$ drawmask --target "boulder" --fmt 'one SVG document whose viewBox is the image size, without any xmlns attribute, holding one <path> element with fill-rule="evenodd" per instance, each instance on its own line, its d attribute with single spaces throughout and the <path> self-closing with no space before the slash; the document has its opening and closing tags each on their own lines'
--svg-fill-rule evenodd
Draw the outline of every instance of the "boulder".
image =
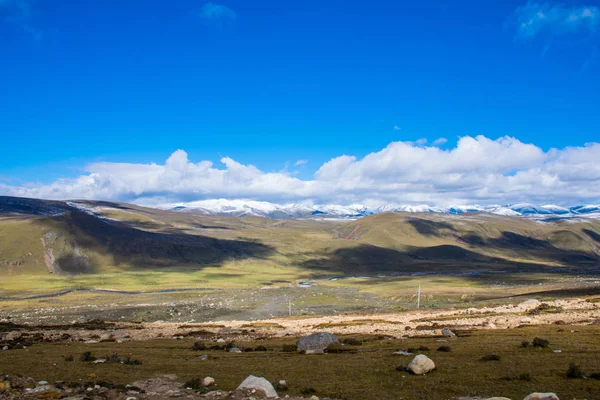
<svg viewBox="0 0 600 400">
<path fill-rule="evenodd" d="M 252 390 L 263 391 L 267 397 L 272 398 L 277 398 L 278 395 L 273 386 L 269 381 L 262 377 L 258 377 L 250 375 L 238 386 L 237 390 L 244 389 L 248 389 Z"/>
<path fill-rule="evenodd" d="M 206 376 L 202 381 L 202 386 L 210 386 L 214 384 L 215 383 L 215 379 L 209 376 Z"/>
<path fill-rule="evenodd" d="M 554 393 L 532 393 L 527 396 L 524 400 L 559 400 L 558 396 Z"/>
<path fill-rule="evenodd" d="M 529 299 L 519 304 L 519 307 L 525 310 L 529 310 L 537 308 L 541 303 L 538 300 L 534 299 Z"/>
<path fill-rule="evenodd" d="M 450 328 L 446 327 L 445 326 L 442 330 L 442 335 L 445 337 L 456 337 L 456 335 Z"/>
<path fill-rule="evenodd" d="M 228 352 L 233 353 L 242 353 L 241 349 L 240 349 L 236 347 L 233 347 L 229 349 Z"/>
<path fill-rule="evenodd" d="M 336 335 L 326 332 L 319 332 L 306 336 L 302 337 L 298 340 L 297 345 L 297 351 L 316 352 L 323 352 L 330 344 L 340 342 Z"/>
<path fill-rule="evenodd" d="M 429 372 L 436 368 L 435 363 L 431 359 L 424 355 L 420 354 L 415 357 L 408 366 L 408 370 L 417 375 L 421 375 Z"/>
<path fill-rule="evenodd" d="M 6 335 L 5 340 L 9 341 L 13 341 L 20 340 L 22 337 L 22 333 L 17 331 L 12 331 L 14 332 L 10 332 Z"/>
<path fill-rule="evenodd" d="M 25 395 L 26 398 L 45 399 L 59 399 L 65 396 L 64 395 L 63 392 L 54 387 L 47 385 L 43 385 L 35 388 L 26 390 Z"/>
</svg>

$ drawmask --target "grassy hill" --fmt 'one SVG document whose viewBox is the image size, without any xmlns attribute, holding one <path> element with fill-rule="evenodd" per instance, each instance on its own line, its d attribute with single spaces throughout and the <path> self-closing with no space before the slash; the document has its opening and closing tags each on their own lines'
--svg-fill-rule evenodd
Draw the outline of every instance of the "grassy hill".
<svg viewBox="0 0 600 400">
<path fill-rule="evenodd" d="M 600 221 L 569 222 L 559 221 L 542 223 L 525 218 L 506 217 L 487 214 L 447 215 L 439 214 L 389 213 L 374 215 L 354 221 L 282 220 L 209 216 L 165 211 L 119 203 L 81 201 L 77 208 L 65 202 L 0 197 L 0 277 L 6 284 L 30 285 L 42 276 L 45 282 L 61 276 L 60 287 L 99 285 L 98 276 L 116 285 L 126 282 L 152 282 L 159 287 L 217 286 L 230 285 L 243 287 L 278 284 L 322 277 L 384 274 L 389 275 L 425 272 L 451 273 L 485 271 L 530 272 L 564 271 L 578 274 L 597 270 L 600 257 Z"/>
</svg>

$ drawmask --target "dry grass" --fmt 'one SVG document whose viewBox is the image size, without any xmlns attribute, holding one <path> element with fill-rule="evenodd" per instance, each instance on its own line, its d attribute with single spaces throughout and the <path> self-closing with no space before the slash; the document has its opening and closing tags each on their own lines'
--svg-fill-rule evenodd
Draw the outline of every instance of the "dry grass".
<svg viewBox="0 0 600 400">
<path fill-rule="evenodd" d="M 438 345 L 434 338 L 395 340 L 377 340 L 372 337 L 360 337 L 363 343 L 358 352 L 311 356 L 280 352 L 284 344 L 293 344 L 295 339 L 271 339 L 259 343 L 274 351 L 235 354 L 211 350 L 209 360 L 201 361 L 198 353 L 190 350 L 193 340 L 155 340 L 143 342 L 84 344 L 37 344 L 26 350 L 14 350 L 3 353 L 0 359 L 0 372 L 11 374 L 19 373 L 31 376 L 38 380 L 101 381 L 123 384 L 164 374 L 176 374 L 181 382 L 208 375 L 213 376 L 221 389 L 233 389 L 249 374 L 264 376 L 273 382 L 283 379 L 287 380 L 290 388 L 287 394 L 298 395 L 308 388 L 314 388 L 317 396 L 367 400 L 398 399 L 446 399 L 455 396 L 503 396 L 519 399 L 534 391 L 556 392 L 560 398 L 593 398 L 600 390 L 600 381 L 592 379 L 569 379 L 564 375 L 571 362 L 575 362 L 585 371 L 597 371 L 600 354 L 599 328 L 595 326 L 577 327 L 578 332 L 572 334 L 568 326 L 560 333 L 558 327 L 550 326 L 500 331 L 475 331 L 471 336 L 451 340 L 452 352 L 435 352 Z M 397 367 L 407 365 L 411 358 L 391 354 L 396 348 L 429 346 L 430 352 L 424 352 L 436 362 L 437 371 L 424 377 L 396 371 Z M 88 350 L 95 356 L 117 353 L 121 356 L 140 360 L 142 365 L 94 364 L 78 361 L 81 354 Z M 519 348 L 520 341 L 541 336 L 550 340 L 552 348 L 562 349 L 562 353 L 553 353 L 551 349 Z M 483 362 L 481 358 L 490 353 L 500 355 L 501 361 Z M 255 347 L 256 343 L 236 341 L 236 345 L 243 347 Z M 65 363 L 63 356 L 75 354 L 75 361 Z"/>
</svg>

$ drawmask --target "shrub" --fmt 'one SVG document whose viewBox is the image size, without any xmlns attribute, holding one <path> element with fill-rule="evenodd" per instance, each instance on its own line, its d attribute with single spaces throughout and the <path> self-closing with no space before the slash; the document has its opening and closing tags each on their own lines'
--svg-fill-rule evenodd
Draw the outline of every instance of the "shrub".
<svg viewBox="0 0 600 400">
<path fill-rule="evenodd" d="M 70 355 L 64 356 L 63 355 L 64 361 L 69 362 L 73 361 L 74 360 L 74 356 L 72 354 L 68 354 Z"/>
<path fill-rule="evenodd" d="M 566 377 L 569 378 L 575 379 L 579 379 L 583 378 L 584 375 L 582 370 L 580 366 L 573 363 L 570 363 L 570 364 L 566 372 Z"/>
<path fill-rule="evenodd" d="M 267 351 L 269 350 L 265 347 L 266 346 L 261 345 L 257 346 L 254 350 L 254 351 L 263 352 Z"/>
<path fill-rule="evenodd" d="M 437 351 L 444 352 L 449 352 L 451 351 L 451 347 L 449 346 L 442 346 L 438 347 Z"/>
<path fill-rule="evenodd" d="M 357 339 L 353 338 L 347 338 L 343 340 L 342 339 L 342 343 L 346 345 L 359 346 L 363 344 L 363 342 Z"/>
<path fill-rule="evenodd" d="M 118 354 L 117 353 L 113 353 L 113 354 L 105 356 L 106 362 L 113 363 L 120 363 L 121 360 Z"/>
<path fill-rule="evenodd" d="M 80 360 L 86 362 L 96 361 L 96 357 L 93 356 L 91 352 L 85 352 L 80 356 Z"/>
<path fill-rule="evenodd" d="M 202 351 L 206 349 L 206 346 L 204 342 L 202 341 L 195 341 L 191 347 L 191 350 L 198 351 Z"/>
<path fill-rule="evenodd" d="M 500 361 L 501 357 L 500 356 L 496 354 L 491 353 L 482 357 L 482 360 L 485 361 Z"/>
<path fill-rule="evenodd" d="M 589 375 L 589 378 L 597 380 L 600 380 L 600 373 L 598 372 L 594 373 L 593 373 Z"/>
<path fill-rule="evenodd" d="M 297 350 L 297 349 L 296 345 L 290 344 L 284 344 L 283 347 L 282 351 L 285 352 L 296 352 Z"/>
<path fill-rule="evenodd" d="M 518 380 L 529 382 L 531 382 L 533 380 L 531 375 L 528 373 L 524 373 L 519 375 Z"/>
<path fill-rule="evenodd" d="M 530 346 L 530 342 L 526 340 L 523 340 L 520 345 L 521 348 L 526 348 Z"/>
<path fill-rule="evenodd" d="M 202 381 L 204 381 L 200 378 L 194 378 L 185 382 L 183 386 L 186 388 L 190 388 L 194 390 L 199 390 L 204 388 L 203 384 L 202 386 Z"/>
<path fill-rule="evenodd" d="M 130 365 L 142 365 L 142 363 L 141 361 L 136 359 L 131 359 L 129 356 L 122 360 L 121 359 L 121 364 Z"/>
<path fill-rule="evenodd" d="M 301 394 L 304 395 L 313 395 L 317 392 L 316 391 L 314 388 L 310 387 L 311 388 L 305 388 L 301 390 Z"/>
<path fill-rule="evenodd" d="M 421 346 L 417 349 L 420 351 L 429 351 L 430 349 L 426 346 Z"/>
<path fill-rule="evenodd" d="M 548 347 L 550 342 L 547 340 L 542 338 L 536 337 L 533 340 L 533 346 L 536 347 L 542 348 L 546 348 Z"/>
<path fill-rule="evenodd" d="M 353 350 L 351 349 L 346 347 L 339 343 L 331 343 L 325 350 L 326 353 L 333 353 L 331 354 L 339 353 L 350 352 Z"/>
</svg>

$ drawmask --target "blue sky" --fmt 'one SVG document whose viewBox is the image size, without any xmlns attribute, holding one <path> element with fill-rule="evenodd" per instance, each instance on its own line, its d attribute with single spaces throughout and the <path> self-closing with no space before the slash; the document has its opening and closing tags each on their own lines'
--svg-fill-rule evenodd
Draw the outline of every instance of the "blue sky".
<svg viewBox="0 0 600 400">
<path fill-rule="evenodd" d="M 304 182 L 315 180 L 315 173 L 334 158 L 347 154 L 359 160 L 371 153 L 383 151 L 391 142 L 412 142 L 415 148 L 429 146 L 438 138 L 446 138 L 433 146 L 447 152 L 457 148 L 459 138 L 481 135 L 494 141 L 507 136 L 532 144 L 546 154 L 551 148 L 582 147 L 600 138 L 600 4 L 596 1 L 571 2 L 481 1 L 433 1 L 429 3 L 397 1 L 229 1 L 225 2 L 129 0 L 125 1 L 0 0 L 0 183 L 5 194 L 25 193 L 18 188 L 51 184 L 92 174 L 97 163 L 161 164 L 178 149 L 184 149 L 190 162 L 211 161 L 220 169 L 223 156 L 268 173 L 280 171 Z M 496 172 L 507 177 L 526 167 L 520 165 Z M 580 196 L 597 200 L 596 193 Z M 308 161 L 295 167 L 298 160 Z"/>
</svg>

